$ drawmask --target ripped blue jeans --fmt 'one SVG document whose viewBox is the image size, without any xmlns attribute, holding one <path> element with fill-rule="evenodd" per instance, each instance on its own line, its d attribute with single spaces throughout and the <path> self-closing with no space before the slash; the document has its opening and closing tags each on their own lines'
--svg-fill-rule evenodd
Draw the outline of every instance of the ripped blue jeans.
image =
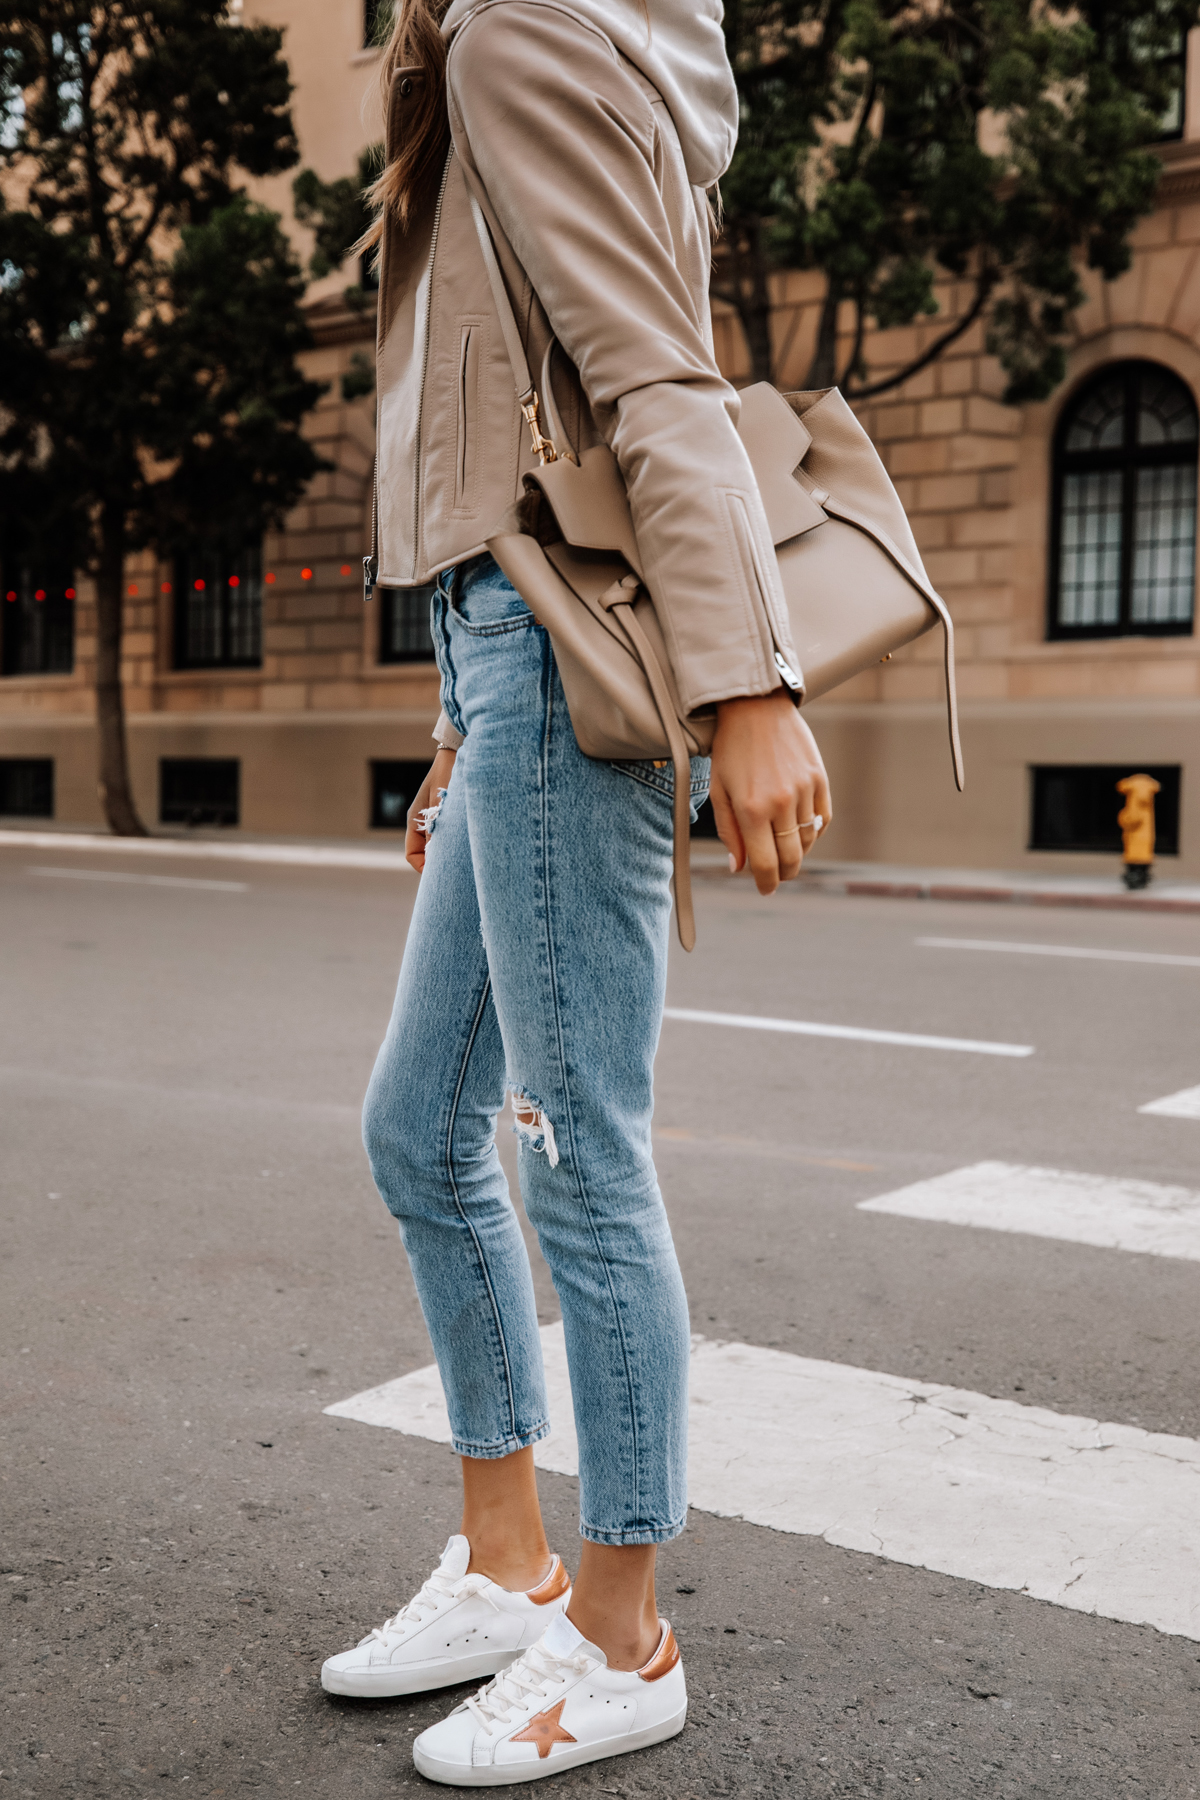
<svg viewBox="0 0 1200 1800">
<path fill-rule="evenodd" d="M 456 1451 L 496 1459 L 535 1443 L 550 1430 L 531 1270 L 496 1148 L 497 1118 L 511 1094 L 516 1121 L 521 1192 L 561 1303 L 579 1449 L 582 1535 L 604 1545 L 663 1542 L 682 1531 L 686 1510 L 687 1303 L 651 1155 L 652 1073 L 664 1002 L 670 908 L 672 769 L 648 763 L 611 764 L 584 758 L 574 737 L 548 637 L 489 556 L 444 575 L 431 605 L 445 712 L 466 737 L 431 831 L 391 1019 L 364 1103 L 364 1139 L 379 1192 L 398 1220 L 442 1378 Z M 708 763 L 697 758 L 692 773 L 695 800 L 707 791 Z"/>
</svg>

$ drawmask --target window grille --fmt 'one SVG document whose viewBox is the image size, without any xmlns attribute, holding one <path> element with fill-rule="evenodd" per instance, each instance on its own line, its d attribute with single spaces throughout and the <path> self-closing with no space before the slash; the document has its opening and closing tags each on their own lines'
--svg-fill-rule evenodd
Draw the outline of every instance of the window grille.
<svg viewBox="0 0 1200 1800">
<path fill-rule="evenodd" d="M 379 660 L 383 663 L 402 663 L 434 661 L 434 644 L 430 629 L 430 611 L 433 588 L 425 587 L 412 589 L 379 589 L 381 609 Z"/>
<path fill-rule="evenodd" d="M 1063 414 L 1056 440 L 1049 635 L 1054 638 L 1186 634 L 1192 631 L 1194 608 L 1198 424 L 1196 401 L 1181 379 L 1154 363 L 1133 361 L 1107 367 L 1081 390 Z"/>
<path fill-rule="evenodd" d="M 71 673 L 73 668 L 75 587 L 70 569 L 45 567 L 29 559 L 5 558 L 0 580 L 0 672 L 5 676 Z"/>
<path fill-rule="evenodd" d="M 257 545 L 235 551 L 216 542 L 189 547 L 175 556 L 175 605 L 174 664 L 176 668 L 255 667 L 262 665 L 262 548 Z"/>
</svg>

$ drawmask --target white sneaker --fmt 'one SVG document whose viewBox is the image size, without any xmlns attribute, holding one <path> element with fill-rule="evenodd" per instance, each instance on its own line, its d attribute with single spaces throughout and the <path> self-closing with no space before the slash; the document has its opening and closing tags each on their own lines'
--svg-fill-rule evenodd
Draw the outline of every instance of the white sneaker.
<svg viewBox="0 0 1200 1800">
<path fill-rule="evenodd" d="M 487 1685 L 414 1741 L 414 1760 L 418 1771 L 429 1779 L 453 1785 L 482 1787 L 524 1783 L 588 1762 L 646 1747 L 678 1734 L 686 1721 L 687 1699 L 683 1668 L 671 1628 L 664 1619 L 659 1647 L 643 1668 L 632 1672 L 609 1670 L 603 1651 L 583 1638 L 563 1611 L 553 1620 L 537 1643 Z"/>
<path fill-rule="evenodd" d="M 529 1592 L 511 1592 L 480 1574 L 467 1574 L 471 1546 L 463 1535 L 450 1537 L 439 1566 L 411 1601 L 352 1649 L 329 1658 L 321 1668 L 322 1687 L 330 1693 L 358 1697 L 395 1696 L 432 1690 L 493 1675 L 534 1643 L 569 1600 L 572 1586 L 557 1554 L 544 1581 Z"/>
</svg>

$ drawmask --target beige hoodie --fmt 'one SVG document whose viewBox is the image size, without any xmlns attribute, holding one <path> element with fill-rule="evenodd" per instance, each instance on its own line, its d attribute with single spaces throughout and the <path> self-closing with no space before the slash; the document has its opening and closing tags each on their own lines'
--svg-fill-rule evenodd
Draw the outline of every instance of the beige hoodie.
<svg viewBox="0 0 1200 1800">
<path fill-rule="evenodd" d="M 567 8 L 603 31 L 619 51 L 644 74 L 665 102 L 677 132 L 690 183 L 707 190 L 726 172 L 736 144 L 739 116 L 736 84 L 725 50 L 722 0 L 647 0 L 648 19 L 638 0 L 566 0 Z M 450 38 L 483 0 L 454 0 L 443 23 L 443 34 Z"/>
</svg>

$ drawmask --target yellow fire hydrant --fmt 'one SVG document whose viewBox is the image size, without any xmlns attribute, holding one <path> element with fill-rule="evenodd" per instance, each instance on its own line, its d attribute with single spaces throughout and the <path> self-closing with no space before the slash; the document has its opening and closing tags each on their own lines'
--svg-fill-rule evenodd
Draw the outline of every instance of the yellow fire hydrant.
<svg viewBox="0 0 1200 1800">
<path fill-rule="evenodd" d="M 1160 783 L 1147 774 L 1139 773 L 1125 777 L 1116 784 L 1117 791 L 1125 797 L 1117 822 L 1123 833 L 1124 884 L 1130 889 L 1144 888 L 1150 882 L 1155 846 L 1155 820 L 1154 797 L 1160 790 Z"/>
</svg>

